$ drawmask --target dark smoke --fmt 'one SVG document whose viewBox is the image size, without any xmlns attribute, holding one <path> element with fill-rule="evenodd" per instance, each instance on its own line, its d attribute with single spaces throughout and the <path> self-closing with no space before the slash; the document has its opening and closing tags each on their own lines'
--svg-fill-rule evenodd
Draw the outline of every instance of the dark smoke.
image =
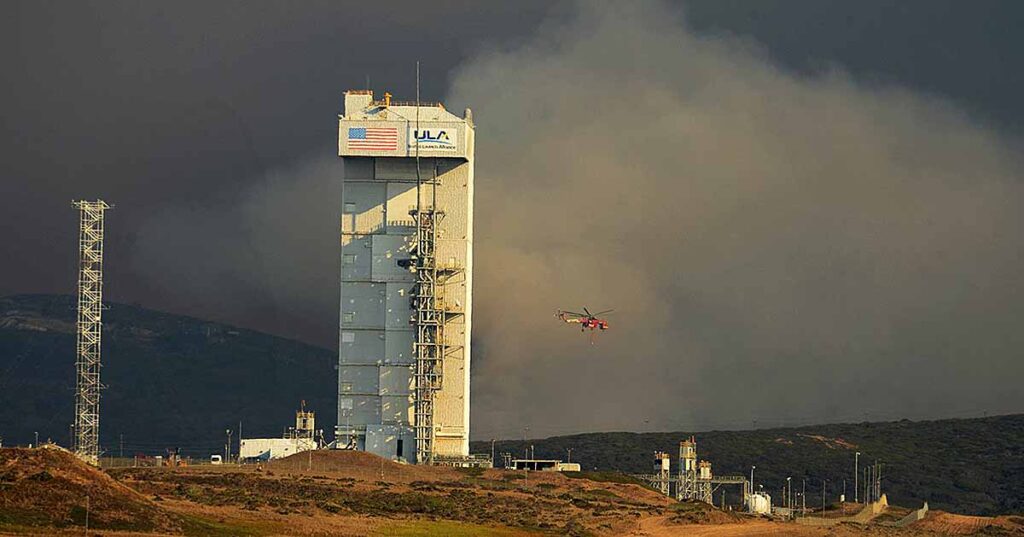
<svg viewBox="0 0 1024 537">
<path fill-rule="evenodd" d="M 666 6 L 580 3 L 578 16 L 568 24 L 549 24 L 523 46 L 480 55 L 463 66 L 453 81 L 449 102 L 474 106 L 478 125 L 475 329 L 475 437 L 515 436 L 601 429 L 740 427 L 839 419 L 943 416 L 978 410 L 1020 411 L 1024 400 L 1017 380 L 1024 371 L 1019 354 L 1024 338 L 1015 321 L 1022 315 L 1022 172 L 1019 142 L 975 122 L 947 102 L 898 88 L 861 85 L 837 69 L 801 77 L 774 66 L 756 46 L 737 38 L 697 36 Z M 554 309 L 615 308 L 611 329 L 595 342 L 550 317 Z"/>
<path fill-rule="evenodd" d="M 7 229 L 0 293 L 74 292 L 75 216 L 69 199 L 104 197 L 118 205 L 108 216 L 107 298 L 295 337 L 332 348 L 337 334 L 339 163 L 332 143 L 340 93 L 365 83 L 410 99 L 414 59 L 424 64 L 424 96 L 433 101 L 449 85 L 448 108 L 472 107 L 478 124 L 473 422 L 475 438 L 535 436 L 571 431 L 699 428 L 1022 411 L 1022 254 L 1020 141 L 1022 72 L 1017 65 L 1019 5 L 1010 2 L 977 7 L 932 0 L 909 4 L 689 1 L 694 31 L 672 6 L 634 3 L 557 3 L 548 24 L 533 31 L 549 2 L 515 2 L 476 11 L 477 2 L 456 1 L 403 6 L 382 15 L 378 7 L 309 1 L 299 8 L 262 2 L 147 4 L 14 2 L 11 17 L 0 18 L 0 55 L 11 74 L 1 87 L 0 227 Z M 552 318 L 554 308 L 616 309 L 596 342 Z M 722 28 L 763 39 L 770 51 Z M 837 60 L 853 71 L 818 67 Z M 957 104 L 924 91 L 946 91 Z"/>
</svg>

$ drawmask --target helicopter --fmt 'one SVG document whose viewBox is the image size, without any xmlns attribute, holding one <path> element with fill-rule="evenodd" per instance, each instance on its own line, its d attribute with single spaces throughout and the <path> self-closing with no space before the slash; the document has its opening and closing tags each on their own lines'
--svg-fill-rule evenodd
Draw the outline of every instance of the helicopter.
<svg viewBox="0 0 1024 537">
<path fill-rule="evenodd" d="M 596 329 L 607 330 L 610 326 L 607 320 L 597 317 L 609 313 L 615 310 L 607 310 L 592 314 L 585 306 L 583 309 L 585 313 L 580 313 L 562 310 L 557 310 L 554 316 L 565 323 L 574 324 L 581 324 L 581 333 L 588 328 L 592 331 Z"/>
</svg>

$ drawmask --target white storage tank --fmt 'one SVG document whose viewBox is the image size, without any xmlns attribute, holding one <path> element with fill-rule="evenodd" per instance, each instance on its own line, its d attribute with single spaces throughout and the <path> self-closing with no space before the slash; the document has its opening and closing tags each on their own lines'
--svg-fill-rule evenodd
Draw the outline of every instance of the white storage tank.
<svg viewBox="0 0 1024 537">
<path fill-rule="evenodd" d="M 770 514 L 772 505 L 770 495 L 763 492 L 756 492 L 748 496 L 748 511 L 752 513 L 761 514 Z"/>
</svg>

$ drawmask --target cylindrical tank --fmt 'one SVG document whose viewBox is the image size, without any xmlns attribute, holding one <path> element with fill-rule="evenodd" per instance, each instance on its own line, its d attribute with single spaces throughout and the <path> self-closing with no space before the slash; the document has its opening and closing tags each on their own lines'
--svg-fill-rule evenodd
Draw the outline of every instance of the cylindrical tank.
<svg viewBox="0 0 1024 537">
<path fill-rule="evenodd" d="M 771 498 L 769 494 L 762 492 L 756 492 L 748 496 L 748 510 L 753 513 L 760 514 L 771 514 Z"/>
</svg>

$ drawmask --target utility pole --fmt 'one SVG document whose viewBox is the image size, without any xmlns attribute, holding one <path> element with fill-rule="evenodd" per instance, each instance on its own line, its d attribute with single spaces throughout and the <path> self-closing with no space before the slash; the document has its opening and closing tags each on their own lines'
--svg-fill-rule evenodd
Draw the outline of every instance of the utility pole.
<svg viewBox="0 0 1024 537">
<path fill-rule="evenodd" d="M 123 433 L 119 433 L 119 458 L 123 458 L 124 457 L 123 450 L 124 442 Z"/>
<path fill-rule="evenodd" d="M 786 482 L 787 484 L 786 489 L 786 493 L 784 496 L 787 509 L 788 508 L 792 508 L 792 501 L 791 497 L 792 495 L 791 480 L 791 476 L 786 478 Z"/>
<path fill-rule="evenodd" d="M 859 451 L 855 453 L 855 503 L 859 503 L 859 491 L 858 480 L 859 470 L 858 466 L 859 460 L 859 455 L 861 454 Z"/>
<path fill-rule="evenodd" d="M 846 502 L 847 504 L 846 495 L 846 480 L 844 477 L 843 482 L 843 486 L 842 503 L 841 501 L 843 515 L 845 515 L 846 511 Z"/>
<path fill-rule="evenodd" d="M 38 431 L 34 432 L 35 437 L 35 441 L 33 445 L 34 447 L 38 448 L 39 446 L 38 435 Z"/>
<path fill-rule="evenodd" d="M 822 518 L 825 514 L 826 504 L 826 491 L 825 491 L 827 483 L 827 479 L 823 479 L 822 482 Z"/>
<path fill-rule="evenodd" d="M 571 448 L 567 448 L 567 463 L 571 463 L 571 453 L 573 449 Z"/>
<path fill-rule="evenodd" d="M 871 474 L 871 470 L 870 465 L 864 469 L 865 475 L 865 503 L 869 503 L 872 501 L 871 494 L 870 486 Z"/>
<path fill-rule="evenodd" d="M 230 464 L 231 458 L 231 436 L 232 432 L 230 429 L 226 429 L 227 440 L 226 449 L 226 458 L 225 462 Z"/>
<path fill-rule="evenodd" d="M 495 464 L 495 439 L 491 438 L 491 456 L 492 468 Z"/>
<path fill-rule="evenodd" d="M 876 460 L 875 485 L 875 496 L 880 499 L 881 495 L 881 482 L 882 468 L 882 464 Z"/>
<path fill-rule="evenodd" d="M 806 517 L 806 478 L 803 479 L 801 499 L 802 503 L 802 514 Z"/>
</svg>

